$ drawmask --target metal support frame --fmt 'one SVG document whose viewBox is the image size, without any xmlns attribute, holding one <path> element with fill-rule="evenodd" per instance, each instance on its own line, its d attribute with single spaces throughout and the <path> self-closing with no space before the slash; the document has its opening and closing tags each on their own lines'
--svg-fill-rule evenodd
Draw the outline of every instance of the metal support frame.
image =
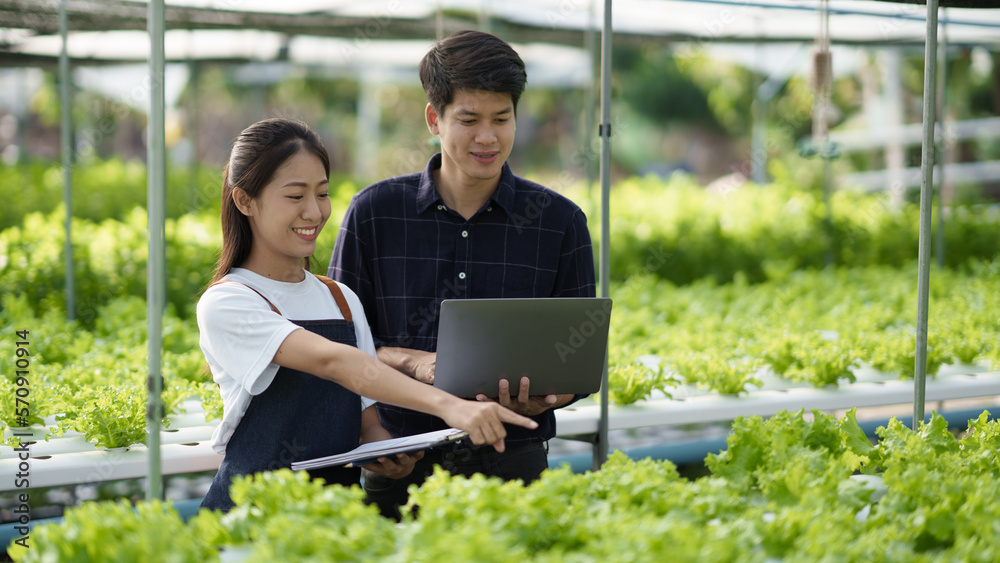
<svg viewBox="0 0 1000 563">
<path fill-rule="evenodd" d="M 612 0 L 605 0 L 603 18 L 601 72 L 601 122 L 600 131 L 601 143 L 600 166 L 601 188 L 601 234 L 599 280 L 602 297 L 610 297 L 610 215 L 609 211 L 610 189 L 611 123 L 611 67 L 612 31 Z M 600 396 L 600 418 L 597 441 L 594 451 L 594 468 L 599 468 L 608 458 L 608 359 L 606 353 Z"/>
<path fill-rule="evenodd" d="M 831 160 L 836 155 L 829 141 L 829 124 L 828 117 L 831 105 L 831 94 L 833 78 L 832 65 L 832 54 L 830 53 L 829 6 L 828 0 L 822 0 L 820 8 L 820 26 L 817 38 L 818 51 L 814 54 L 819 56 L 814 59 L 815 84 L 817 101 L 813 111 L 813 142 L 822 163 L 822 193 L 825 211 L 824 228 L 827 238 L 825 253 L 825 264 L 832 267 L 835 261 L 833 249 L 833 226 L 831 197 L 832 183 L 832 165 Z"/>
<path fill-rule="evenodd" d="M 917 429 L 924 419 L 927 362 L 926 358 L 927 344 L 930 263 L 931 214 L 933 187 L 933 175 L 935 155 L 935 118 L 937 83 L 936 79 L 937 61 L 938 0 L 927 0 L 927 19 L 925 49 L 923 113 L 923 140 L 921 156 L 922 179 L 921 183 L 918 264 L 918 291 L 915 362 L 914 393 L 914 409 L 913 428 Z"/>
<path fill-rule="evenodd" d="M 753 116 L 753 130 L 751 134 L 751 144 L 752 180 L 757 185 L 763 185 L 768 181 L 767 174 L 768 155 L 767 150 L 767 129 L 769 109 L 769 104 L 788 81 L 787 72 L 798 60 L 803 50 L 807 44 L 801 43 L 795 51 L 782 65 L 779 70 L 772 73 L 757 86 L 755 92 L 752 110 Z"/>
<path fill-rule="evenodd" d="M 356 149 L 354 153 L 354 175 L 363 179 L 363 185 L 375 181 L 378 171 L 378 159 L 380 144 L 380 130 L 382 118 L 382 109 L 378 93 L 379 86 L 381 79 L 377 70 L 362 70 L 358 79 L 357 109 L 356 116 Z"/>
<path fill-rule="evenodd" d="M 164 0 L 151 0 L 149 4 L 148 25 L 151 43 L 150 60 L 150 100 L 147 153 L 148 194 L 147 199 L 148 234 L 147 294 L 148 339 L 147 420 L 147 442 L 149 457 L 146 500 L 163 499 L 163 489 L 160 444 L 160 428 L 163 415 L 162 392 L 163 387 L 162 366 L 162 316 L 165 306 L 165 214 L 166 210 L 165 189 L 165 101 L 164 78 L 165 55 L 164 51 L 165 13 Z"/>
<path fill-rule="evenodd" d="M 595 130 L 595 83 L 593 73 L 584 94 L 583 126 L 582 144 L 583 150 L 584 175 L 586 183 L 585 187 L 589 204 L 588 217 L 594 217 L 597 212 L 597 205 L 593 196 L 595 177 L 593 163 L 592 136 Z M 591 72 L 593 72 L 595 63 L 597 59 L 596 26 L 596 5 L 594 0 L 590 0 L 587 10 L 588 14 L 587 28 L 584 35 L 584 48 L 587 54 Z"/>
<path fill-rule="evenodd" d="M 188 117 L 188 136 L 190 144 L 190 160 L 188 164 L 190 200 L 191 210 L 198 210 L 201 206 L 203 197 L 199 190 L 199 176 L 201 165 L 198 149 L 199 95 L 199 88 L 201 72 L 201 64 L 192 57 L 188 62 L 189 73 L 189 91 L 190 95 Z"/>
<path fill-rule="evenodd" d="M 938 123 L 937 144 L 938 174 L 937 185 L 937 220 L 935 232 L 936 237 L 935 252 L 938 267 L 943 269 L 945 254 L 944 223 L 944 195 L 946 164 L 945 153 L 946 149 L 945 128 L 947 101 L 947 42 L 946 23 L 941 22 L 941 35 L 938 52 L 938 66 L 940 70 L 940 89 L 937 119 Z M 947 10 L 942 9 L 942 17 Z"/>
<path fill-rule="evenodd" d="M 65 255 L 66 315 L 68 320 L 75 320 L 75 271 L 72 238 L 72 221 L 73 215 L 72 196 L 73 139 L 71 98 L 72 94 L 71 77 L 68 53 L 68 20 L 66 0 L 60 0 L 59 22 L 61 41 L 61 47 L 59 59 L 60 113 L 60 127 L 63 179 L 63 194 L 65 209 L 65 238 L 64 251 Z"/>
</svg>

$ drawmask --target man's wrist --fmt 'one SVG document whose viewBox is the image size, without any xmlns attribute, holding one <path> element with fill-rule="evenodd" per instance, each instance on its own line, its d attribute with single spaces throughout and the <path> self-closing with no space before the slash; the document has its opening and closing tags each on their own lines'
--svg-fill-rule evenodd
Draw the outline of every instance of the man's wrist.
<svg viewBox="0 0 1000 563">
<path fill-rule="evenodd" d="M 411 378 L 416 379 L 416 361 L 411 355 L 403 353 L 401 348 L 384 346 L 376 349 L 376 354 L 381 362 Z"/>
<path fill-rule="evenodd" d="M 566 394 L 564 395 L 557 395 L 556 400 L 550 407 L 550 409 L 555 409 L 560 408 L 569 404 L 574 400 L 576 396 L 572 394 Z"/>
<path fill-rule="evenodd" d="M 418 372 L 420 364 L 414 355 L 410 354 L 401 353 L 405 359 L 404 366 L 405 364 L 405 374 L 414 379 L 419 379 Z"/>
</svg>

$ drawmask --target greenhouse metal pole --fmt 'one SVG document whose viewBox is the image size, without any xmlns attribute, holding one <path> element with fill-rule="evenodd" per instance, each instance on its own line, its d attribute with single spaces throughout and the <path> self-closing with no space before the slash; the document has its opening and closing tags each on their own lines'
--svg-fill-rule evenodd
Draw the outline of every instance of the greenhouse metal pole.
<svg viewBox="0 0 1000 563">
<path fill-rule="evenodd" d="M 942 22 L 938 53 L 938 67 L 940 67 L 940 74 L 941 86 L 939 100 L 939 109 L 937 117 L 939 130 L 936 137 L 938 141 L 936 154 L 938 162 L 937 197 L 937 219 L 935 231 L 935 252 L 938 268 L 944 268 L 945 241 L 944 236 L 944 207 L 945 169 L 946 160 L 945 153 L 947 140 L 945 138 L 945 127 L 947 100 L 947 24 Z M 941 8 L 942 15 L 946 15 L 947 9 Z"/>
<path fill-rule="evenodd" d="M 601 82 L 601 122 L 599 129 L 601 140 L 600 168 L 601 188 L 601 227 L 599 280 L 602 297 L 609 297 L 610 269 L 610 215 L 609 211 L 610 189 L 611 121 L 610 117 L 612 24 L 612 0 L 604 0 L 604 18 L 602 34 Z M 608 356 L 606 352 L 600 395 L 600 415 L 597 442 L 594 453 L 594 468 L 598 469 L 608 458 Z"/>
<path fill-rule="evenodd" d="M 751 176 L 750 180 L 759 187 L 765 183 L 766 179 L 765 171 L 767 162 L 766 149 L 766 123 L 764 115 L 764 106 L 765 102 L 762 98 L 761 92 L 769 77 L 761 79 L 759 84 L 754 87 L 754 99 L 751 103 L 752 124 L 751 135 L 750 166 Z M 761 41 L 754 41 L 754 54 L 755 64 L 760 68 L 764 68 Z M 756 16 L 755 20 L 756 28 L 760 29 L 760 18 Z"/>
<path fill-rule="evenodd" d="M 147 500 L 163 499 L 163 492 L 160 449 L 160 426 L 163 415 L 162 394 L 163 383 L 161 355 L 162 349 L 162 315 L 165 304 L 165 185 L 164 52 L 164 25 L 165 15 L 164 0 L 150 0 L 148 12 L 148 27 L 151 43 L 149 72 L 150 102 L 148 125 L 147 160 L 148 187 L 147 206 L 149 244 L 147 270 L 147 313 L 148 321 L 147 440 L 149 464 L 147 478 Z"/>
<path fill-rule="evenodd" d="M 814 67 L 816 96 L 820 101 L 814 105 L 813 124 L 813 132 L 817 153 L 822 161 L 823 172 L 822 177 L 822 191 L 825 212 L 824 227 L 828 240 L 825 251 L 825 265 L 832 266 L 834 262 L 831 191 L 832 187 L 832 163 L 833 153 L 830 142 L 828 114 L 831 106 L 831 91 L 833 78 L 832 63 L 832 55 L 830 51 L 829 8 L 829 0 L 822 0 L 820 11 L 820 27 L 816 42 L 820 46 L 814 55 Z"/>
<path fill-rule="evenodd" d="M 65 260 L 66 308 L 67 319 L 71 321 L 75 319 L 75 272 L 72 239 L 72 169 L 73 163 L 71 99 L 71 80 L 68 53 L 68 20 L 66 0 L 62 0 L 60 4 L 59 23 L 62 44 L 59 58 L 60 114 L 60 126 L 65 212 L 65 242 L 64 246 Z"/>
<path fill-rule="evenodd" d="M 768 160 L 766 139 L 767 116 L 769 105 L 775 96 L 788 81 L 787 73 L 797 61 L 802 50 L 807 46 L 801 42 L 796 50 L 778 69 L 769 74 L 755 90 L 752 112 L 754 125 L 751 140 L 752 181 L 759 186 L 767 183 L 767 173 L 766 169 Z"/>
<path fill-rule="evenodd" d="M 930 262 L 931 215 L 935 150 L 936 95 L 937 89 L 936 73 L 937 64 L 938 0 L 927 0 L 927 13 L 925 51 L 923 113 L 923 134 L 921 160 L 922 176 L 921 180 L 918 267 L 918 293 L 915 362 L 915 381 L 913 430 L 917 430 L 924 419 L 926 376 L 926 361 L 927 341 Z"/>
<path fill-rule="evenodd" d="M 190 95 L 190 108 L 188 125 L 190 146 L 190 159 L 188 164 L 189 184 L 189 189 L 191 197 L 191 210 L 196 211 L 202 207 L 202 195 L 199 190 L 199 179 L 200 163 L 198 157 L 198 125 L 199 121 L 198 108 L 199 100 L 198 93 L 200 81 L 201 64 L 192 56 L 188 62 L 188 66 L 190 74 L 189 81 Z"/>
<path fill-rule="evenodd" d="M 589 204 L 588 216 L 593 218 L 596 214 L 597 206 L 593 198 L 594 179 L 592 142 L 593 126 L 595 119 L 593 111 L 595 103 L 595 95 L 594 66 L 597 58 L 596 47 L 596 4 L 594 0 L 590 0 L 587 10 L 588 14 L 587 26 L 584 37 L 585 41 L 584 48 L 586 52 L 591 75 L 585 91 L 584 106 L 584 119 L 582 140 L 584 149 L 583 154 L 583 160 L 585 168 L 586 193 Z"/>
</svg>

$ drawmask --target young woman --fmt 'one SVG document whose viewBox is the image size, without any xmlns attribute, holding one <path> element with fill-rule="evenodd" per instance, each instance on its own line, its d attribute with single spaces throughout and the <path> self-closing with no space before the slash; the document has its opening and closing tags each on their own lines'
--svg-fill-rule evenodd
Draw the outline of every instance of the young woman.
<svg viewBox="0 0 1000 563">
<path fill-rule="evenodd" d="M 534 429 L 536 423 L 494 403 L 468 402 L 419 382 L 379 362 L 360 301 L 346 286 L 311 274 L 303 267 L 315 250 L 316 240 L 332 211 L 328 195 L 329 157 L 317 134 L 301 122 L 271 118 L 248 127 L 236 140 L 223 175 L 221 220 L 224 246 L 212 284 L 197 303 L 200 343 L 224 402 L 224 417 L 213 436 L 213 448 L 225 457 L 202 506 L 226 511 L 233 506 L 228 489 L 234 476 L 287 467 L 294 461 L 345 452 L 361 443 L 391 438 L 379 422 L 374 400 L 431 413 L 470 433 L 471 441 L 504 450 L 505 422 Z M 418 454 L 365 466 L 392 478 L 408 475 Z M 358 483 L 358 470 L 330 468 L 311 472 L 312 476 L 348 485 Z"/>
</svg>

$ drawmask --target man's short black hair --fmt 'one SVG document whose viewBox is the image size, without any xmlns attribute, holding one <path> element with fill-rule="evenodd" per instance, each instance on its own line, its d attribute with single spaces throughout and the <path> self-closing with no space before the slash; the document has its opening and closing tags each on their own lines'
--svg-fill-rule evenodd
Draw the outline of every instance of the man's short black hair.
<svg viewBox="0 0 1000 563">
<path fill-rule="evenodd" d="M 451 35 L 437 42 L 419 63 L 419 75 L 429 103 L 440 115 L 453 100 L 454 92 L 458 90 L 474 91 L 478 90 L 510 94 L 515 114 L 519 99 L 524 90 L 527 79 L 524 62 L 508 43 L 493 35 L 479 31 L 465 30 Z"/>
</svg>

